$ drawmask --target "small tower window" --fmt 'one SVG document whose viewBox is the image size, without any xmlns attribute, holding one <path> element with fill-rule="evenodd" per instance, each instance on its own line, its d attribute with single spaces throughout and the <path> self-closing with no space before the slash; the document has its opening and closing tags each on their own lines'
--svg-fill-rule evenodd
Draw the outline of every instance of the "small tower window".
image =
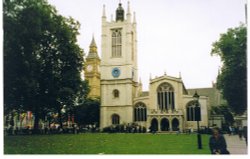
<svg viewBox="0 0 250 159">
<path fill-rule="evenodd" d="M 117 114 L 113 114 L 111 118 L 112 118 L 112 124 L 115 125 L 120 124 L 120 116 Z"/>
<path fill-rule="evenodd" d="M 119 98 L 119 92 L 116 88 L 113 92 L 114 99 L 115 98 Z"/>
<path fill-rule="evenodd" d="M 116 30 L 112 30 L 112 57 L 121 57 L 122 55 L 122 36 L 121 29 L 114 29 Z"/>
</svg>

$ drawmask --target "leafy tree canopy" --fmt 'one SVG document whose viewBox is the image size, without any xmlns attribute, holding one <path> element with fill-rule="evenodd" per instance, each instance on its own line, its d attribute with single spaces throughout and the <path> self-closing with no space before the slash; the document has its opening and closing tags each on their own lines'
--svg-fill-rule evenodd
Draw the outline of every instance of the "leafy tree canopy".
<svg viewBox="0 0 250 159">
<path fill-rule="evenodd" d="M 213 46 L 211 54 L 214 55 L 219 55 L 223 63 L 223 65 L 221 69 L 221 73 L 217 76 L 217 87 L 221 90 L 224 97 L 227 101 L 232 111 L 236 114 L 242 114 L 246 111 L 247 107 L 247 73 L 246 50 L 247 29 L 242 23 L 239 27 L 228 29 L 227 33 L 221 34 L 220 39 L 212 44 Z"/>
<path fill-rule="evenodd" d="M 75 119 L 79 126 L 80 125 L 97 124 L 97 126 L 99 126 L 100 116 L 100 100 L 98 99 L 88 99 L 90 98 L 86 99 L 84 103 L 80 105 L 75 107 L 74 109 L 74 113 L 76 117 Z"/>
<path fill-rule="evenodd" d="M 3 4 L 4 32 L 4 107 L 6 112 L 13 110 L 30 110 L 36 115 L 35 126 L 38 122 L 39 118 L 43 116 L 49 111 L 53 111 L 60 112 L 63 106 L 71 107 L 84 98 L 88 92 L 87 84 L 81 78 L 81 73 L 83 65 L 83 50 L 77 45 L 77 37 L 80 24 L 72 18 L 66 18 L 58 14 L 55 8 L 48 4 L 47 0 L 5 0 Z"/>
<path fill-rule="evenodd" d="M 219 106 L 212 106 L 211 109 L 211 114 L 223 115 L 225 120 L 226 121 L 228 125 L 232 125 L 234 121 L 234 118 L 232 113 L 231 112 L 231 111 L 227 105 L 221 105 Z"/>
</svg>

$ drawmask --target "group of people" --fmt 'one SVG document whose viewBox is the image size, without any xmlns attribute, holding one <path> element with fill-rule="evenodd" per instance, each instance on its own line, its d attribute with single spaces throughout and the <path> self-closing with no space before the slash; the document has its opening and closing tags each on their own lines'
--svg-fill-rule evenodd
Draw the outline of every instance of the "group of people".
<svg viewBox="0 0 250 159">
<path fill-rule="evenodd" d="M 127 124 L 123 124 L 115 125 L 111 125 L 107 127 L 103 128 L 102 132 L 109 133 L 146 133 L 146 127 L 139 125 L 135 123 L 131 123 Z"/>
<path fill-rule="evenodd" d="M 58 134 L 67 133 L 78 134 L 80 132 L 79 127 L 75 124 L 76 125 L 72 125 L 72 127 L 62 127 L 53 125 L 48 127 L 49 126 L 45 126 L 41 128 L 35 130 L 31 126 L 21 127 L 23 128 L 14 127 L 10 125 L 10 126 L 4 129 L 4 134 L 7 135 L 23 135 L 40 134 Z"/>
</svg>

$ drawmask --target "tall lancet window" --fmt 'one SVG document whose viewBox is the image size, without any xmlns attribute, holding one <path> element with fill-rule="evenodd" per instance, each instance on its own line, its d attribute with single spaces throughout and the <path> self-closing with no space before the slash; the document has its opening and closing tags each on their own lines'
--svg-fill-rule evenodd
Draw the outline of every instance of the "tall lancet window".
<svg viewBox="0 0 250 159">
<path fill-rule="evenodd" d="M 158 108 L 161 110 L 174 110 L 175 108 L 175 96 L 173 87 L 169 84 L 168 83 L 164 83 L 160 85 L 157 90 Z"/>
<path fill-rule="evenodd" d="M 195 121 L 196 117 L 195 118 L 195 113 L 196 101 L 191 101 L 187 104 L 186 109 L 187 117 L 187 121 Z"/>
<path fill-rule="evenodd" d="M 145 104 L 140 102 L 141 103 L 137 103 L 134 108 L 134 121 L 146 121 L 147 119 L 147 110 Z"/>
<path fill-rule="evenodd" d="M 112 57 L 121 57 L 122 55 L 122 30 L 120 29 L 115 29 L 113 30 L 112 31 Z"/>
</svg>

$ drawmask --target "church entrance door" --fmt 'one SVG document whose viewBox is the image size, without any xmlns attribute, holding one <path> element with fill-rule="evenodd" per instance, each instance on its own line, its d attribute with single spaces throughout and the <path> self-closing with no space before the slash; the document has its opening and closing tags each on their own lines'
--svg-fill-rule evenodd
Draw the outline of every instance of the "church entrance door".
<svg viewBox="0 0 250 159">
<path fill-rule="evenodd" d="M 175 118 L 172 120 L 172 127 L 173 131 L 178 131 L 179 129 L 179 120 Z"/>
<path fill-rule="evenodd" d="M 167 118 L 163 118 L 161 121 L 161 131 L 169 131 L 169 120 Z"/>
<path fill-rule="evenodd" d="M 151 122 L 151 126 L 150 127 L 151 131 L 158 131 L 158 122 L 156 118 L 153 118 Z"/>
</svg>

